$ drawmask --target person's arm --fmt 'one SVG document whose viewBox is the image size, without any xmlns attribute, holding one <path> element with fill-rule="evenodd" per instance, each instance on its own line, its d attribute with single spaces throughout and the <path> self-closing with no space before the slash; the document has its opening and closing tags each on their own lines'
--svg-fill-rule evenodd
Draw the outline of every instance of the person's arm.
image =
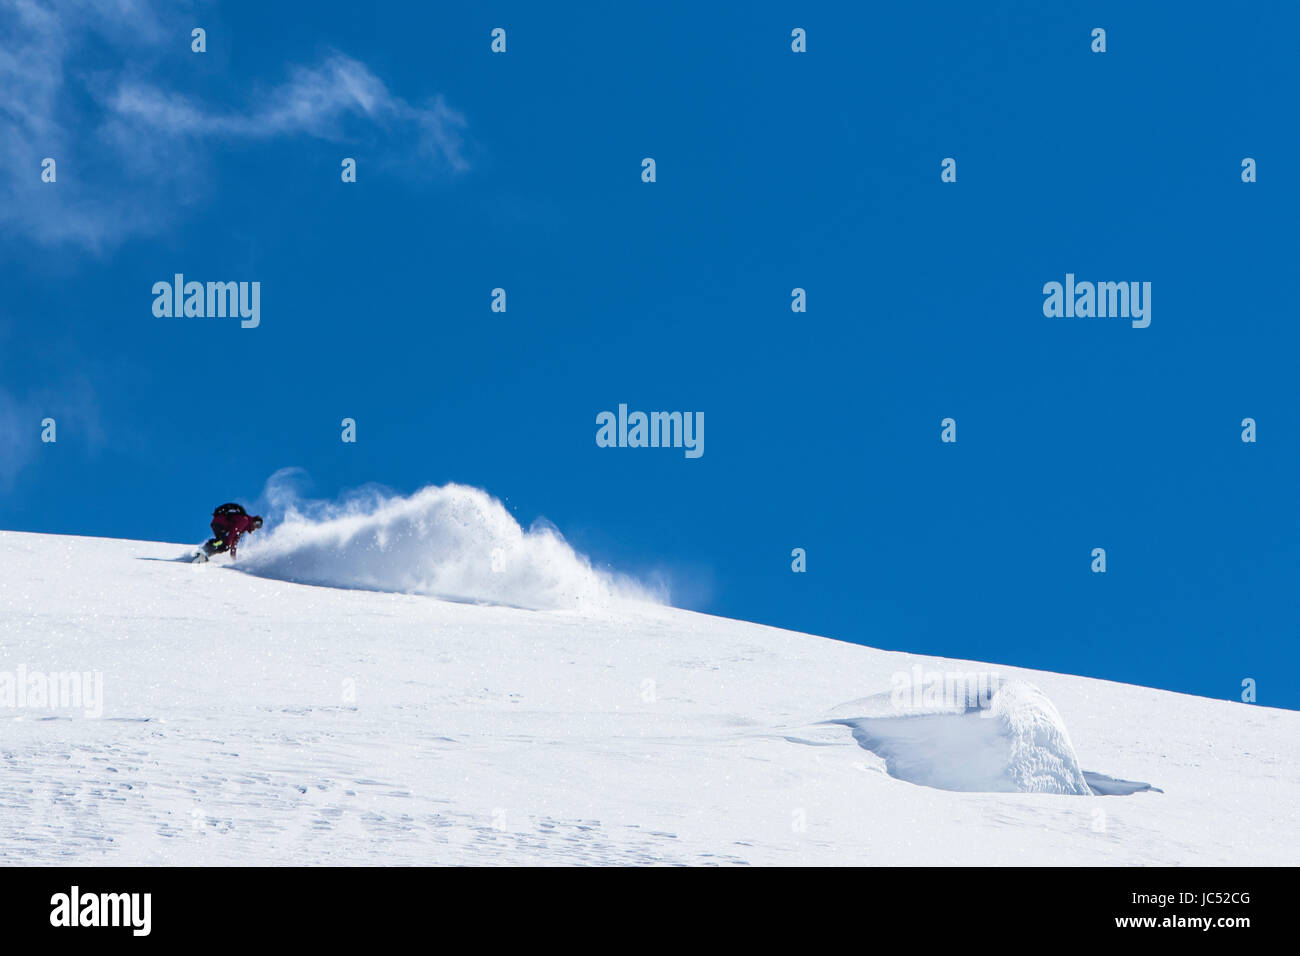
<svg viewBox="0 0 1300 956">
<path fill-rule="evenodd" d="M 240 536 L 245 533 L 250 534 L 258 529 L 262 525 L 262 520 L 260 516 L 249 516 L 245 515 L 237 519 L 234 525 L 230 542 L 230 547 L 232 559 L 235 557 L 235 550 L 236 544 Z"/>
<path fill-rule="evenodd" d="M 245 516 L 241 516 L 232 522 L 228 540 L 229 548 L 232 560 L 236 557 L 236 550 L 239 539 L 250 524 L 249 519 Z"/>
</svg>

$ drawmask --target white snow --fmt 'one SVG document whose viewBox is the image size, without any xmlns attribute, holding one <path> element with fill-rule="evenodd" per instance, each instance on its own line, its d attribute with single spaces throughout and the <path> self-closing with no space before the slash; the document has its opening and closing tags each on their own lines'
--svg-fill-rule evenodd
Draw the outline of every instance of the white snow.
<svg viewBox="0 0 1300 956">
<path fill-rule="evenodd" d="M 627 599 L 650 600 L 651 592 L 632 581 L 595 570 L 549 525 L 523 530 L 500 502 L 477 488 L 453 484 L 427 487 L 408 497 L 377 493 L 350 500 L 347 504 L 305 503 L 293 497 L 277 503 L 288 515 L 265 535 L 247 536 L 240 568 L 255 574 L 302 583 L 429 595 L 455 600 L 502 604 L 535 609 L 603 605 Z M 274 478 L 268 487 L 273 495 L 286 494 Z"/>
<path fill-rule="evenodd" d="M 587 564 L 551 540 L 499 585 L 480 564 L 485 539 L 523 548 L 508 532 L 469 530 L 461 544 L 438 531 L 437 542 L 479 564 L 446 568 L 401 534 L 381 540 L 373 527 L 310 527 L 279 531 L 247 554 L 256 576 L 234 566 L 177 564 L 187 545 L 0 532 L 0 862 L 11 864 L 491 863 L 880 864 L 1296 864 L 1300 714 L 1070 676 L 908 656 L 627 599 L 599 573 L 576 590 L 548 584 Z M 916 665 L 940 672 L 997 672 L 1002 681 L 985 717 L 962 710 L 890 714 L 890 682 Z M 102 716 L 64 701 L 14 698 L 18 672 L 56 688 L 72 672 L 102 675 Z M 404 587 L 546 609 L 460 603 L 396 591 Z M 440 527 L 410 513 L 390 523 L 419 536 Z M 1161 788 L 1118 796 L 1081 795 L 1079 775 L 1102 792 L 1129 793 L 1139 781 Z M 493 525 L 491 509 L 470 508 L 467 525 Z M 354 585 L 351 590 L 292 583 L 274 575 Z M 868 751 L 858 741 L 865 728 L 890 730 Z"/>
<path fill-rule="evenodd" d="M 851 728 L 858 743 L 885 760 L 888 773 L 913 783 L 950 790 L 1090 795 L 1092 791 L 1079 765 L 1062 718 L 1041 690 L 1025 681 L 1013 680 L 999 685 L 987 709 L 955 707 L 946 712 L 910 712 L 902 716 L 873 716 L 841 721 Z"/>
</svg>

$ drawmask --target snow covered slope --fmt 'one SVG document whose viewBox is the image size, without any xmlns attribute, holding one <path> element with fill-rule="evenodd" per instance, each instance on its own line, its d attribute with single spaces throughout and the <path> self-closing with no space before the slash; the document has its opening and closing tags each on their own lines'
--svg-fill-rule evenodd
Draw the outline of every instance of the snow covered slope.
<svg viewBox="0 0 1300 956">
<path fill-rule="evenodd" d="M 184 545 L 0 532 L 0 863 L 209 864 L 288 863 L 1085 864 L 1300 863 L 1300 714 L 1067 676 L 914 657 L 618 598 L 541 610 L 447 602 L 429 596 L 290 584 L 295 550 L 333 548 L 326 533 L 248 551 L 249 568 L 175 563 Z M 944 705 L 902 715 L 888 703 L 895 681 L 918 664 L 928 672 L 997 672 L 1003 682 L 981 711 Z M 362 564 L 388 544 L 376 537 L 348 558 Z M 90 676 L 73 707 L 71 671 Z M 537 576 L 519 572 L 533 595 Z"/>
</svg>

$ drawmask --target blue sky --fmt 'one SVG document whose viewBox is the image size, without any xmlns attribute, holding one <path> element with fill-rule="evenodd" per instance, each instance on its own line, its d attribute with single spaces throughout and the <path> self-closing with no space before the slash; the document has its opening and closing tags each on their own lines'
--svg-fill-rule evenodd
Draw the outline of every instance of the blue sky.
<svg viewBox="0 0 1300 956">
<path fill-rule="evenodd" d="M 450 480 L 484 487 L 526 524 L 544 516 L 601 566 L 668 575 L 680 605 L 888 648 L 1060 670 L 1235 700 L 1252 677 L 1262 704 L 1298 708 L 1296 451 L 1294 245 L 1294 6 L 1263 2 L 1247 12 L 1180 4 L 1176 16 L 1105 3 L 1052 12 L 1037 4 L 746 5 L 743 14 L 681 4 L 548 5 L 158 4 L 122 0 L 115 9 L 67 1 L 7 8 L 0 16 L 0 228 L 0 528 L 197 542 L 215 503 L 254 498 L 278 468 L 302 467 L 321 499 L 373 481 L 402 492 Z M 179 272 L 192 279 L 260 281 L 262 323 L 153 317 L 151 286 Z M 1152 323 L 1044 317 L 1042 286 L 1069 273 L 1083 280 L 1152 282 Z M 707 451 L 597 448 L 595 415 L 616 407 L 704 412 Z M 40 443 L 40 419 L 58 420 L 58 443 Z M 807 289 L 808 313 L 790 312 L 792 288 Z M 942 158 L 957 159 L 958 182 L 940 183 Z M 43 157 L 57 159 L 57 183 L 39 182 Z M 339 441 L 343 417 L 357 420 L 358 443 Z M 942 418 L 957 420 L 957 443 L 939 442 Z M 190 52 L 191 28 L 207 30 L 207 53 Z M 792 28 L 807 30 L 808 53 L 790 52 Z M 507 30 L 507 53 L 488 50 L 493 27 Z M 1241 182 L 1242 158 L 1258 161 L 1258 183 Z M 339 181 L 346 156 L 358 159 L 358 182 Z M 508 312 L 489 311 L 494 287 L 507 289 Z M 1240 441 L 1242 418 L 1258 421 L 1258 442 Z M 1090 51 L 1092 28 L 1107 29 L 1107 52 Z M 791 573 L 794 547 L 807 549 L 808 572 Z M 657 160 L 657 183 L 641 182 L 642 158 Z M 1090 571 L 1095 547 L 1107 549 L 1107 573 Z"/>
</svg>

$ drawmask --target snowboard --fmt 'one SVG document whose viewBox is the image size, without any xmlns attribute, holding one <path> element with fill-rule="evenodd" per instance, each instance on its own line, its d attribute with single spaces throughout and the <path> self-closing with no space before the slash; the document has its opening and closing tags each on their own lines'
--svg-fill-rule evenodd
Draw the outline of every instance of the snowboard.
<svg viewBox="0 0 1300 956">
<path fill-rule="evenodd" d="M 228 549 L 222 547 L 218 549 L 212 547 L 213 541 L 209 539 L 190 559 L 192 563 L 205 563 L 209 561 L 212 555 L 219 554 L 228 553 Z"/>
</svg>

